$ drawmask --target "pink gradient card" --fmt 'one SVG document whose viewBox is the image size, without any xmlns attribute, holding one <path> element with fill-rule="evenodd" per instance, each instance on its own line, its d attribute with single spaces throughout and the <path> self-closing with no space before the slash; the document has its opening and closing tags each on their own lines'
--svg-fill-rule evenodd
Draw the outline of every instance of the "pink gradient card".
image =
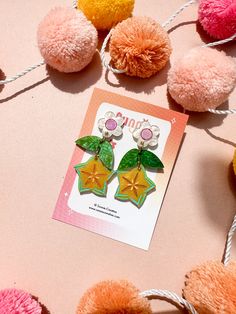
<svg viewBox="0 0 236 314">
<path fill-rule="evenodd" d="M 132 137 L 132 131 L 136 125 L 145 119 L 149 121 L 151 125 L 157 125 L 160 129 L 160 133 L 158 147 L 152 150 L 162 161 L 164 165 L 164 172 L 159 172 L 147 171 L 148 177 L 156 183 L 156 190 L 150 194 L 148 196 L 141 208 L 138 208 L 130 202 L 122 202 L 114 198 L 115 193 L 118 185 L 118 180 L 116 177 L 109 183 L 106 197 L 100 197 L 93 194 L 80 194 L 78 190 L 78 176 L 75 171 L 74 166 L 89 159 L 92 156 L 76 146 L 54 211 L 53 218 L 72 225 L 83 228 L 88 230 L 137 247 L 147 250 L 149 246 L 173 167 L 183 135 L 188 118 L 187 115 L 153 105 L 130 98 L 95 88 L 88 108 L 79 137 L 90 135 L 102 136 L 97 126 L 98 120 L 103 117 L 107 111 L 112 111 L 116 114 L 124 117 L 125 124 L 123 130 L 123 137 L 119 140 L 113 140 L 115 159 L 114 169 L 116 170 L 122 157 L 128 150 L 136 147 L 136 144 Z"/>
</svg>

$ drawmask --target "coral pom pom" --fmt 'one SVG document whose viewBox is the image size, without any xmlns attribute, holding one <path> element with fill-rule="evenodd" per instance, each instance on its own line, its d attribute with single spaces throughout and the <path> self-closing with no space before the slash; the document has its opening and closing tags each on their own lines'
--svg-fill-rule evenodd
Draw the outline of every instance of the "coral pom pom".
<svg viewBox="0 0 236 314">
<path fill-rule="evenodd" d="M 236 0 L 201 0 L 199 4 L 199 8 L 198 17 L 201 24 L 206 32 L 213 37 L 220 39 L 224 39 L 230 37 L 236 33 Z"/>
<path fill-rule="evenodd" d="M 110 42 L 109 48 L 112 61 L 117 69 L 125 71 L 127 75 L 145 78 L 149 77 L 153 75 L 164 67 L 168 61 L 171 53 L 171 49 L 169 37 L 165 30 L 155 21 L 153 19 L 146 17 L 132 17 L 118 24 L 113 31 Z"/>
<path fill-rule="evenodd" d="M 209 48 L 194 48 L 188 52 L 185 56 L 174 64 L 169 71 L 167 82 L 170 94 L 174 100 L 188 110 L 193 111 L 206 111 L 209 109 L 214 109 L 226 101 L 236 84 L 236 64 L 233 58 L 226 56 L 225 53 Z"/>
<path fill-rule="evenodd" d="M 0 292 L 0 313 L 5 314 L 41 314 L 42 310 L 42 309 L 38 302 L 32 298 L 32 296 L 28 293 L 20 290 L 14 289 L 6 289 L 1 291 Z"/>
<path fill-rule="evenodd" d="M 78 0 L 78 8 L 81 9 L 86 16 L 94 25 L 98 29 L 102 30 L 106 29 L 110 29 L 119 22 L 131 16 L 133 10 L 134 4 L 134 0 Z"/>
<path fill-rule="evenodd" d="M 93 313 L 106 314 L 118 313 L 129 314 L 151 314 L 152 312 L 148 300 L 139 296 L 138 291 L 132 284 L 126 281 L 105 281 L 97 284 L 88 290 L 87 291 L 82 298 L 77 309 L 76 314 L 89 314 Z"/>
<path fill-rule="evenodd" d="M 38 45 L 45 62 L 54 68 L 62 72 L 78 72 L 90 63 L 97 47 L 97 32 L 93 25 L 86 18 L 83 13 L 71 8 L 59 8 L 52 9 L 39 25 L 37 37 L 38 37 Z"/>
<path fill-rule="evenodd" d="M 228 314 L 236 313 L 236 262 L 231 262 L 228 266 L 224 266 L 223 264 L 219 262 L 211 261 L 199 266 L 190 272 L 187 276 L 186 286 L 183 292 L 186 299 L 191 302 L 199 314 L 204 314 L 208 313 L 217 314 L 221 313 Z"/>
</svg>

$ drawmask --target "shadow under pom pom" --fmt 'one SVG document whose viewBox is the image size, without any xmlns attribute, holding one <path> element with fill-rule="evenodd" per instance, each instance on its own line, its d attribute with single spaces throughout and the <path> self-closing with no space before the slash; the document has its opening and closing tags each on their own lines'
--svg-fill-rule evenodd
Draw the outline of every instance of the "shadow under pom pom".
<svg viewBox="0 0 236 314">
<path fill-rule="evenodd" d="M 6 289 L 0 291 L 0 313 L 9 314 L 15 313 L 26 314 L 40 314 L 42 313 L 42 309 L 39 303 L 28 293 L 21 290 L 15 289 Z"/>
<path fill-rule="evenodd" d="M 154 20 L 148 17 L 132 17 L 118 24 L 114 29 L 112 33 L 109 48 L 112 61 L 115 66 L 118 70 L 124 70 L 127 75 L 145 78 L 152 76 L 163 68 L 167 64 L 172 50 L 169 37 L 165 30 Z"/>
<path fill-rule="evenodd" d="M 139 292 L 136 287 L 127 281 L 123 280 L 124 281 L 104 281 L 97 284 L 88 290 L 82 297 L 78 306 L 76 314 L 141 314 L 151 314 L 152 312 L 148 300 L 139 296 Z"/>
</svg>

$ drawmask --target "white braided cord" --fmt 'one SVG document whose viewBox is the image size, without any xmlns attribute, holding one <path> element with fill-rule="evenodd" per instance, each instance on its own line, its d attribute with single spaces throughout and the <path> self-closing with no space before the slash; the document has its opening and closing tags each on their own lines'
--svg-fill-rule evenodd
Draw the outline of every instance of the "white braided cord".
<svg viewBox="0 0 236 314">
<path fill-rule="evenodd" d="M 4 80 L 0 80 L 0 85 L 6 84 L 16 80 L 21 77 L 32 71 L 37 68 L 45 64 L 45 61 L 44 60 L 39 63 L 35 65 L 29 67 L 21 72 L 20 72 L 17 74 L 11 77 L 7 78 Z"/>
<path fill-rule="evenodd" d="M 202 47 L 212 47 L 223 44 L 227 43 L 235 39 L 236 37 L 236 32 L 235 34 L 228 38 L 214 42 L 203 45 Z"/>
<path fill-rule="evenodd" d="M 73 0 L 73 8 L 77 9 L 77 0 Z"/>
<path fill-rule="evenodd" d="M 188 1 L 183 5 L 172 15 L 170 17 L 167 21 L 162 24 L 162 27 L 165 28 L 175 19 L 178 15 L 188 7 L 197 1 L 195 0 L 190 0 Z"/>
<path fill-rule="evenodd" d="M 151 289 L 152 290 L 147 290 L 140 293 L 140 296 L 143 297 L 156 297 L 163 298 L 167 300 L 172 301 L 177 304 L 182 306 L 190 312 L 188 313 L 194 314 L 198 314 L 196 310 L 194 308 L 188 301 L 181 297 L 177 295 L 177 294 L 167 290 L 163 290 Z"/>
<path fill-rule="evenodd" d="M 208 111 L 214 114 L 223 115 L 231 114 L 235 114 L 236 113 L 236 109 L 221 110 L 213 109 L 208 109 Z"/>
<path fill-rule="evenodd" d="M 223 262 L 225 266 L 227 266 L 230 260 L 231 251 L 232 247 L 232 242 L 234 234 L 236 230 L 236 215 L 235 215 L 229 231 L 227 237 L 225 252 Z"/>
<path fill-rule="evenodd" d="M 109 40 L 112 34 L 112 32 L 113 30 L 111 29 L 105 38 L 102 45 L 100 52 L 101 59 L 102 61 L 102 65 L 108 70 L 116 74 L 125 73 L 125 71 L 124 70 L 120 70 L 116 69 L 109 65 L 109 62 L 106 61 L 105 54 L 106 47 Z"/>
</svg>

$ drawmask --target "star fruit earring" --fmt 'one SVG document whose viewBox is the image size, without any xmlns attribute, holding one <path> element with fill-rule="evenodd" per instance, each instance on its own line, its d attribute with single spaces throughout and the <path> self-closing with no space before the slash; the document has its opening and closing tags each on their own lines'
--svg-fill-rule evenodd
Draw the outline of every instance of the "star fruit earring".
<svg viewBox="0 0 236 314">
<path fill-rule="evenodd" d="M 79 147 L 94 154 L 87 162 L 78 164 L 74 167 L 79 177 L 78 189 L 80 193 L 87 192 L 91 192 L 99 196 L 106 196 L 107 190 L 107 185 L 114 173 L 113 169 L 114 159 L 114 155 L 112 146 L 110 143 L 112 136 L 117 137 L 121 136 L 123 132 L 122 128 L 123 122 L 123 117 L 115 117 L 115 114 L 112 112 L 107 112 L 104 117 L 98 121 L 98 127 L 102 133 L 103 137 L 101 138 L 97 136 L 86 136 L 78 139 L 76 143 Z"/>
<path fill-rule="evenodd" d="M 158 139 L 160 132 L 159 126 L 152 125 L 147 121 L 143 121 L 141 125 L 133 131 L 133 137 L 137 142 L 138 148 L 131 149 L 124 155 L 119 165 L 117 172 L 119 183 L 115 196 L 119 200 L 130 201 L 138 207 L 140 208 L 143 204 L 146 198 L 148 193 L 154 190 L 156 186 L 154 182 L 147 176 L 145 168 L 159 169 L 163 169 L 164 166 L 159 158 L 155 154 L 145 149 L 149 146 L 154 147 L 158 145 Z"/>
</svg>

